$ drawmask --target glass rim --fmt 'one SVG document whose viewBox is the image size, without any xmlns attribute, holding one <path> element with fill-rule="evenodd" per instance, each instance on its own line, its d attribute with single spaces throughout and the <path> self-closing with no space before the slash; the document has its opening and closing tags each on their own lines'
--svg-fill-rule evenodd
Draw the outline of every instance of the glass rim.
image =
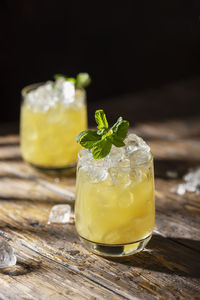
<svg viewBox="0 0 200 300">
<path fill-rule="evenodd" d="M 43 82 L 37 82 L 39 83 L 34 83 L 24 86 L 21 90 L 21 94 L 23 97 L 27 95 L 30 91 L 35 89 L 45 83 Z"/>
<path fill-rule="evenodd" d="M 24 86 L 21 90 L 21 95 L 24 97 L 31 91 L 35 89 L 40 86 L 41 86 L 47 82 L 49 81 L 43 81 L 45 82 L 40 82 L 34 83 Z M 76 87 L 75 86 L 75 90 L 78 90 L 84 92 L 85 95 L 86 91 L 84 88 Z"/>
<path fill-rule="evenodd" d="M 150 155 L 150 159 L 148 161 L 141 163 L 136 164 L 132 166 L 118 166 L 118 165 L 113 167 L 109 167 L 111 168 L 114 169 L 112 168 L 119 169 L 129 169 L 127 168 L 131 169 L 138 168 L 145 166 L 150 166 L 150 165 L 153 161 L 153 155 L 151 151 L 149 151 Z M 80 156 L 80 152 L 82 151 L 79 151 L 78 154 L 78 162 L 79 164 Z M 102 166 L 98 165 L 96 165 L 95 168 L 102 168 Z M 91 163 L 89 163 L 86 165 L 91 165 Z M 101 160 L 100 158 L 99 162 Z M 123 160 L 122 161 L 123 163 Z"/>
</svg>

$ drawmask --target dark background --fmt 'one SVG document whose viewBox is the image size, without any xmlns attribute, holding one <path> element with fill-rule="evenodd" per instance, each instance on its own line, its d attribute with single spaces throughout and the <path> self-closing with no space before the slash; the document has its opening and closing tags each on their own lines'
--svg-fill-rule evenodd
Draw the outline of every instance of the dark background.
<svg viewBox="0 0 200 300">
<path fill-rule="evenodd" d="M 183 1 L 104 1 L 18 0 L 14 1 L 0 0 L 0 61 L 1 67 L 0 80 L 1 84 L 0 95 L 2 103 L 0 113 L 0 122 L 11 121 L 18 121 L 20 105 L 20 91 L 25 85 L 50 79 L 56 73 L 62 73 L 72 77 L 81 72 L 87 71 L 92 76 L 92 85 L 87 89 L 88 97 L 89 122 L 92 123 L 94 109 L 104 107 L 113 118 L 121 113 L 137 121 L 155 120 L 164 118 L 191 117 L 199 115 L 200 88 L 200 0 Z"/>
</svg>

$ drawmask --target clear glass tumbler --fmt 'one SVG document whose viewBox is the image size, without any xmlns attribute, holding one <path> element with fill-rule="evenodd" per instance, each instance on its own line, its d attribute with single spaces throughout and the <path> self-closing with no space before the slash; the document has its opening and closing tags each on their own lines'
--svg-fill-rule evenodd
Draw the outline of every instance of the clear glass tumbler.
<svg viewBox="0 0 200 300">
<path fill-rule="evenodd" d="M 76 88 L 73 98 L 71 95 L 70 101 L 64 101 L 60 99 L 58 95 L 50 94 L 48 89 L 51 89 L 52 83 L 46 83 L 46 91 L 43 87 L 45 85 L 40 83 L 30 85 L 22 89 L 22 99 L 20 119 L 21 152 L 24 160 L 36 167 L 47 169 L 60 169 L 72 167 L 76 165 L 78 151 L 80 150 L 80 145 L 76 143 L 75 139 L 77 134 L 81 131 L 87 129 L 87 118 L 86 95 L 85 89 Z M 33 91 L 37 92 L 33 95 Z"/>
<path fill-rule="evenodd" d="M 151 152 L 148 155 L 148 160 L 139 159 L 140 155 L 134 159 L 134 163 L 130 160 L 126 158 L 122 160 L 114 167 L 109 167 L 109 158 L 103 162 L 92 160 L 87 149 L 80 151 L 78 159 L 77 172 L 77 179 L 75 209 L 76 227 L 79 236 L 86 247 L 93 252 L 99 255 L 117 257 L 130 255 L 140 251 L 146 246 L 151 237 L 154 225 L 155 217 L 154 182 L 153 159 Z M 119 148 L 115 148 L 115 158 Z"/>
</svg>

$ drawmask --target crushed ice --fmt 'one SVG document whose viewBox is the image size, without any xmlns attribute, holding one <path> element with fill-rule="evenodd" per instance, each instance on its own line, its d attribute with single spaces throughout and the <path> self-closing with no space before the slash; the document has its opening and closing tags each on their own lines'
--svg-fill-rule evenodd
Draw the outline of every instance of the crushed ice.
<svg viewBox="0 0 200 300">
<path fill-rule="evenodd" d="M 182 195 L 184 195 L 186 191 L 191 192 L 193 192 L 199 195 L 200 193 L 200 168 L 198 168 L 198 169 L 190 171 L 190 172 L 185 175 L 184 174 L 183 180 L 184 178 L 185 183 L 179 184 L 177 190 L 177 194 Z"/>
<path fill-rule="evenodd" d="M 17 260 L 13 249 L 5 239 L 0 238 L 0 268 L 10 267 L 11 266 L 15 265 Z"/>
<path fill-rule="evenodd" d="M 66 106 L 70 106 L 72 105 L 79 106 L 83 104 L 84 96 L 84 92 L 82 91 L 75 90 L 75 86 L 73 82 L 69 81 L 67 81 L 63 78 L 59 78 L 55 81 L 55 85 L 53 81 L 48 81 L 37 88 L 27 93 L 26 96 L 25 102 L 27 106 L 31 108 L 35 111 L 46 111 L 50 108 L 53 107 L 59 103 L 61 103 Z"/>
<path fill-rule="evenodd" d="M 93 159 L 91 150 L 86 149 L 82 149 L 79 154 L 79 165 L 83 170 L 88 172 L 91 182 L 95 182 L 104 181 L 109 175 L 114 184 L 118 186 L 118 182 L 122 183 L 123 182 L 128 186 L 131 182 L 131 172 L 134 167 L 140 165 L 144 165 L 143 168 L 148 167 L 151 157 L 150 148 L 145 142 L 142 138 L 134 134 L 129 134 L 125 140 L 125 146 L 119 148 L 112 146 L 111 150 L 108 156 L 100 160 L 95 160 Z M 121 179 L 124 178 L 124 180 Z"/>
<path fill-rule="evenodd" d="M 150 150 L 150 148 L 143 139 L 135 134 L 129 134 L 127 138 L 126 138 L 124 142 L 125 142 L 126 146 L 125 147 L 125 152 L 127 156 L 129 156 L 135 152 L 139 150 L 144 150 L 145 152 L 149 152 Z"/>
<path fill-rule="evenodd" d="M 67 204 L 60 204 L 53 206 L 50 212 L 49 217 L 48 224 L 53 223 L 69 223 L 71 214 L 71 206 Z"/>
</svg>

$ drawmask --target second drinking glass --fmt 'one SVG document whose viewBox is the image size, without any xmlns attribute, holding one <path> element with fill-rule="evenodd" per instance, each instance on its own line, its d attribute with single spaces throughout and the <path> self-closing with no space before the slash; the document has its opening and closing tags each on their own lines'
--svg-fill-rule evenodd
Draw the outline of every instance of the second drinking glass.
<svg viewBox="0 0 200 300">
<path fill-rule="evenodd" d="M 57 169 L 71 167 L 75 165 L 77 160 L 77 154 L 81 146 L 74 142 L 76 136 L 78 132 L 87 129 L 86 90 L 79 85 L 75 85 L 75 79 L 70 78 L 68 79 L 64 76 L 59 75 L 56 78 L 55 82 L 49 81 L 42 84 L 35 84 L 25 87 L 22 91 L 21 120 L 20 124 L 21 146 L 22 155 L 25 161 L 26 161 L 37 167 L 52 169 Z"/>
</svg>

